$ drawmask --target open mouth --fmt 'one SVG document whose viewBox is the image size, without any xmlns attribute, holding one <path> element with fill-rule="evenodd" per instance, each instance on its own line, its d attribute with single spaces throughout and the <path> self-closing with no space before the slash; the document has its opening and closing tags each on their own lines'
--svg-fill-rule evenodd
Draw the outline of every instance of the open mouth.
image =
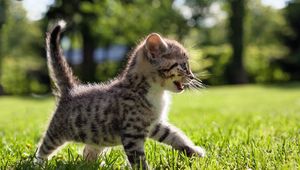
<svg viewBox="0 0 300 170">
<path fill-rule="evenodd" d="M 174 85 L 176 86 L 179 91 L 180 91 L 184 90 L 184 86 L 181 82 L 177 81 L 173 81 Z"/>
</svg>

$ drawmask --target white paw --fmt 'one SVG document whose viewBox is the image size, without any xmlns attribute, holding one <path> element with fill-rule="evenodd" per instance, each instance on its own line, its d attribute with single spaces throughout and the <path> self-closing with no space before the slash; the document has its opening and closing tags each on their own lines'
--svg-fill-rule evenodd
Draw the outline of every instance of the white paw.
<svg viewBox="0 0 300 170">
<path fill-rule="evenodd" d="M 204 149 L 202 147 L 198 146 L 194 146 L 193 148 L 196 155 L 200 157 L 205 157 L 206 153 Z"/>
</svg>

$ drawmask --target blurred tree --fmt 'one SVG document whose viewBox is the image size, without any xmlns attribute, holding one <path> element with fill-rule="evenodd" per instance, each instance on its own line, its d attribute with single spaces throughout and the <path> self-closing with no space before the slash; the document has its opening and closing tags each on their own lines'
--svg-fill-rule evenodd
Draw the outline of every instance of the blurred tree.
<svg viewBox="0 0 300 170">
<path fill-rule="evenodd" d="M 6 0 L 3 0 L 1 1 L 0 2 L 0 45 L 1 43 L 0 48 L 0 77 L 1 75 L 1 60 L 4 54 L 3 52 L 3 48 L 2 46 L 4 45 L 1 45 L 5 42 L 3 42 L 2 33 L 2 29 L 5 23 L 6 18 L 6 14 L 8 6 L 8 2 L 10 1 Z"/>
<path fill-rule="evenodd" d="M 72 1 L 62 0 L 56 0 L 54 5 L 49 10 L 46 15 L 47 19 L 53 20 L 60 18 L 67 20 L 68 24 L 67 33 L 72 36 L 80 36 L 81 44 L 83 51 L 83 62 L 81 65 L 81 79 L 84 81 L 94 81 L 98 79 L 95 76 L 96 64 L 93 58 L 93 55 L 96 47 L 101 46 L 106 48 L 113 44 L 122 44 L 131 47 L 142 37 L 151 32 L 169 33 L 170 34 L 177 35 L 176 37 L 180 39 L 188 32 L 186 22 L 178 12 L 172 8 L 173 0 L 167 0 L 163 1 L 153 0 L 149 1 L 143 0 L 136 1 L 106 0 L 76 0 Z"/>
<path fill-rule="evenodd" d="M 41 71 L 42 72 L 45 70 L 42 63 L 45 63 L 40 56 L 39 49 L 43 45 L 42 41 L 43 39 L 37 23 L 33 23 L 27 20 L 25 11 L 22 7 L 21 2 L 15 1 L 9 1 L 5 9 L 6 10 L 5 23 L 1 30 L 1 58 L 2 64 L 0 81 L 6 94 L 27 94 L 34 91 L 35 87 L 39 88 L 41 84 L 39 80 Z M 47 88 L 45 88 L 41 91 L 45 92 Z M 31 73 L 35 73 L 34 75 Z"/>
<path fill-rule="evenodd" d="M 284 16 L 286 20 L 288 27 L 288 29 L 282 29 L 282 31 L 280 34 L 283 41 L 283 44 L 289 49 L 289 53 L 286 57 L 279 59 L 274 62 L 275 63 L 283 68 L 283 70 L 290 74 L 291 81 L 292 80 L 300 80 L 300 0 L 291 0 L 288 4 L 286 8 L 284 10 Z"/>
<path fill-rule="evenodd" d="M 79 32 L 82 37 L 83 61 L 81 65 L 81 80 L 86 82 L 87 81 L 94 81 L 95 79 L 96 65 L 93 59 L 93 54 L 96 47 L 96 38 L 93 33 L 92 29 L 92 25 L 96 22 L 97 16 L 97 12 L 104 10 L 99 5 L 100 9 L 95 10 L 89 6 L 96 2 L 93 0 L 75 0 L 71 1 L 63 0 L 56 0 L 53 6 L 49 10 L 46 14 L 46 19 L 52 20 L 65 19 L 68 23 L 68 28 L 71 33 L 75 34 Z"/>
<path fill-rule="evenodd" d="M 219 45 L 225 43 L 227 39 L 226 40 L 226 35 L 225 20 L 220 20 L 219 17 L 224 14 L 221 8 L 223 8 L 224 4 L 224 2 L 219 0 L 187 0 L 186 3 L 190 8 L 192 15 L 190 19 L 189 17 L 188 24 L 191 26 L 198 29 L 198 31 L 197 31 L 199 35 L 198 40 L 198 45 L 204 46 L 209 45 Z"/>
<path fill-rule="evenodd" d="M 186 6 L 187 4 L 190 8 L 192 16 L 191 17 L 189 20 L 191 21 L 189 22 L 191 26 L 201 26 L 202 23 L 204 18 L 209 14 L 209 8 L 213 3 L 219 1 L 217 0 L 186 0 Z"/>
<path fill-rule="evenodd" d="M 173 8 L 173 0 L 157 1 L 159 0 L 148 0 L 132 1 L 132 3 L 125 3 L 120 0 L 118 1 L 114 1 L 114 5 L 110 4 L 111 15 L 106 17 L 107 18 L 100 19 L 101 25 L 107 25 L 104 23 L 111 23 L 111 29 L 106 30 L 115 30 L 116 36 L 111 36 L 111 41 L 128 44 L 131 46 L 135 45 L 136 41 L 143 37 L 152 32 L 156 32 L 160 33 L 164 35 L 171 35 L 177 39 L 182 39 L 186 35 L 189 30 L 186 21 L 180 13 L 180 12 Z M 111 31 L 109 35 L 113 35 Z"/>
<path fill-rule="evenodd" d="M 2 29 L 5 23 L 7 10 L 8 5 L 9 1 L 7 0 L 3 0 L 1 1 L 0 2 L 0 79 L 1 81 L 2 72 L 2 62 L 4 55 L 4 51 L 3 53 L 4 49 L 2 48 L 4 48 L 3 43 L 4 45 L 3 33 Z M 3 87 L 1 82 L 0 83 L 0 95 L 4 93 L 3 91 Z"/>
<path fill-rule="evenodd" d="M 244 66 L 243 62 L 244 48 L 244 24 L 245 14 L 246 0 L 231 0 L 227 1 L 215 0 L 188 0 L 187 3 L 192 10 L 192 23 L 195 23 L 198 28 L 202 31 L 202 39 L 198 41 L 203 43 L 201 45 L 220 45 L 226 43 L 227 38 L 221 36 L 224 29 L 224 24 L 227 22 L 220 22 L 209 28 L 205 28 L 205 22 L 210 14 L 211 7 L 215 6 L 217 4 L 225 8 L 227 7 L 226 11 L 229 16 L 228 20 L 229 24 L 227 27 L 228 34 L 228 39 L 232 49 L 232 57 L 230 57 L 225 70 L 225 82 L 230 83 L 247 83 L 248 81 L 247 75 Z M 214 60 L 219 60 L 220 56 L 216 56 Z M 223 78 L 219 77 L 223 83 Z M 216 28 L 222 29 L 222 31 L 218 30 Z M 210 55 L 206 57 L 211 57 Z"/>
<path fill-rule="evenodd" d="M 285 56 L 288 50 L 282 43 L 277 35 L 279 31 L 286 30 L 286 23 L 283 14 L 282 10 L 273 8 L 273 7 L 262 4 L 261 0 L 252 0 L 247 2 L 247 15 L 245 18 L 245 31 L 244 35 L 247 48 L 245 48 L 244 60 L 245 68 L 247 72 L 248 78 L 250 82 L 262 83 L 266 83 L 279 82 L 287 81 L 289 78 L 288 74 L 283 71 L 280 67 L 273 64 L 273 62 Z"/>
<path fill-rule="evenodd" d="M 261 3 L 261 0 L 252 0 L 247 2 L 247 15 L 245 19 L 246 20 L 245 25 L 245 34 L 244 36 L 246 40 L 246 44 L 263 46 L 268 45 L 281 45 L 281 43 L 276 34 L 285 27 L 285 23 L 283 15 L 281 10 L 275 9 L 269 6 L 266 6 Z"/>
<path fill-rule="evenodd" d="M 232 0 L 228 1 L 230 9 L 229 16 L 229 30 L 228 28 L 229 34 L 229 41 L 232 47 L 233 51 L 233 55 L 227 67 L 226 73 L 228 81 L 233 84 L 247 83 L 248 81 L 247 75 L 244 66 L 243 62 L 244 48 L 244 23 L 245 9 L 247 0 Z"/>
<path fill-rule="evenodd" d="M 204 71 L 208 71 L 209 79 L 205 81 L 205 83 L 212 84 L 222 84 L 229 83 L 228 68 L 231 63 L 232 66 L 233 54 L 232 46 L 228 46 L 231 36 L 229 36 L 230 16 L 232 19 L 232 12 L 231 1 L 211 0 L 213 1 L 191 0 L 187 0 L 186 3 L 192 10 L 191 10 L 195 17 L 191 17 L 191 21 L 188 22 L 189 26 L 193 26 L 186 40 L 189 44 L 199 51 L 199 53 L 192 53 L 197 56 L 192 58 L 197 60 L 194 68 L 202 68 L 197 70 L 201 78 Z M 247 73 L 247 80 L 250 82 L 275 82 L 288 80 L 288 76 L 283 70 L 276 66 L 271 65 L 272 61 L 285 55 L 287 51 L 275 35 L 279 31 L 285 29 L 285 22 L 282 15 L 282 11 L 262 4 L 261 0 L 245 1 L 246 14 L 243 18 L 243 41 L 246 47 L 243 48 L 243 53 L 242 61 L 244 69 Z M 190 23 L 197 24 L 195 25 L 190 25 Z M 203 5 L 200 7 L 196 7 L 199 5 Z M 208 23 L 205 21 L 213 21 Z"/>
</svg>

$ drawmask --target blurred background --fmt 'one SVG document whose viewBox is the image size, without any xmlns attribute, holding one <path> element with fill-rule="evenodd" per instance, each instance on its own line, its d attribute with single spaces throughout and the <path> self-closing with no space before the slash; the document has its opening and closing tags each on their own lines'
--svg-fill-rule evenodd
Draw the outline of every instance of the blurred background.
<svg viewBox="0 0 300 170">
<path fill-rule="evenodd" d="M 127 55 L 141 39 L 151 32 L 158 32 L 165 36 L 180 41 L 189 51 L 191 58 L 191 66 L 194 72 L 208 85 L 238 84 L 253 83 L 283 83 L 300 80 L 300 0 L 162 0 L 74 0 L 70 1 L 64 0 L 0 0 L 0 95 L 7 95 L 49 94 L 51 90 L 51 85 L 46 64 L 45 43 L 45 33 L 48 29 L 48 25 L 60 19 L 66 20 L 68 24 L 61 42 L 66 58 L 78 77 L 84 82 L 97 82 L 104 81 L 118 74 L 126 61 Z"/>
</svg>

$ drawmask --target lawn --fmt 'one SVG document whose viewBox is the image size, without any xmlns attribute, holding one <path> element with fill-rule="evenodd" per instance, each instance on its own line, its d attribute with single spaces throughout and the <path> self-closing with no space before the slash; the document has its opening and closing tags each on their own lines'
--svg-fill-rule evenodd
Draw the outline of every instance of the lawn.
<svg viewBox="0 0 300 170">
<path fill-rule="evenodd" d="M 300 169 L 300 84 L 275 85 L 253 85 L 237 86 L 209 87 L 199 92 L 187 92 L 177 95 L 173 95 L 173 100 L 170 111 L 169 118 L 171 122 L 182 129 L 196 144 L 204 147 L 207 152 L 206 158 L 188 158 L 164 145 L 159 144 L 150 140 L 146 142 L 146 154 L 149 164 L 157 169 L 277 169 Z M 0 97 L 0 169 L 37 169 L 41 168 L 52 169 L 125 169 L 124 153 L 120 147 L 114 148 L 94 162 L 85 162 L 80 154 L 82 148 L 82 144 L 69 144 L 60 151 L 42 167 L 33 165 L 32 160 L 37 144 L 46 126 L 55 104 L 53 97 Z"/>
</svg>

